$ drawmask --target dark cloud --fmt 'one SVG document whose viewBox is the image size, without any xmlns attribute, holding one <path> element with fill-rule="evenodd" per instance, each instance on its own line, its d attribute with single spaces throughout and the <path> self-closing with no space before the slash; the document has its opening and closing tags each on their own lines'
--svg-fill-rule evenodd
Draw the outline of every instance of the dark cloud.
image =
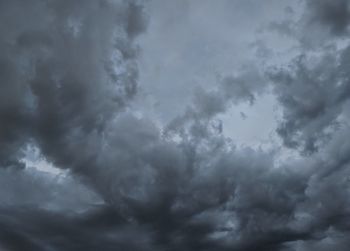
<svg viewBox="0 0 350 251">
<path fill-rule="evenodd" d="M 285 17 L 281 20 L 274 20 L 266 26 L 267 30 L 277 32 L 281 37 L 281 39 L 287 37 L 298 42 L 298 46 L 302 47 L 308 51 L 315 50 L 325 47 L 330 46 L 332 43 L 341 41 L 342 39 L 346 39 L 349 34 L 350 12 L 350 2 L 347 0 L 322 0 L 318 1 L 308 0 L 304 0 L 293 6 L 286 9 Z"/>
<path fill-rule="evenodd" d="M 324 0 L 320 1 L 305 1 L 305 6 L 298 20 L 288 17 L 281 21 L 270 23 L 270 30 L 278 30 L 279 34 L 287 34 L 298 42 L 298 49 L 290 61 L 283 66 L 275 66 L 266 73 L 272 81 L 274 90 L 283 111 L 282 119 L 276 131 L 282 138 L 285 146 L 301 150 L 305 154 L 313 153 L 328 143 L 333 134 L 342 126 L 345 112 L 348 106 L 349 94 L 349 78 L 348 73 L 349 49 L 346 41 L 348 37 L 349 7 L 349 1 L 345 0 L 333 1 Z"/>
<path fill-rule="evenodd" d="M 141 228 L 134 228 L 123 219 L 112 209 L 96 209 L 88 213 L 76 214 L 66 214 L 56 213 L 30 208 L 19 208 L 11 212 L 6 209 L 1 209 L 0 226 L 1 224 L 0 239 L 3 247 L 7 250 L 87 250 L 94 250 L 98 249 L 109 250 L 123 249 L 124 250 L 151 250 L 149 246 L 149 232 Z"/>
<path fill-rule="evenodd" d="M 278 128 L 278 132 L 287 146 L 295 148 L 301 148 L 304 152 L 309 153 L 315 152 L 321 146 L 329 140 L 329 136 L 336 130 L 339 125 L 339 117 L 346 108 L 348 104 L 350 87 L 349 81 L 348 71 L 347 73 L 349 48 L 338 51 L 330 50 L 319 57 L 304 55 L 299 56 L 291 63 L 289 68 L 273 70 L 270 76 L 274 83 L 275 92 L 283 108 L 283 119 Z"/>
<path fill-rule="evenodd" d="M 27 137 L 34 137 L 38 144 L 42 145 L 42 149 L 48 156 L 53 152 L 53 158 L 60 158 L 55 150 L 62 149 L 61 155 L 75 154 L 65 152 L 63 145 L 69 148 L 69 134 L 83 135 L 94 130 L 101 130 L 107 119 L 114 115 L 116 110 L 123 108 L 127 102 L 136 92 L 137 69 L 134 60 L 137 53 L 137 47 L 133 46 L 129 36 L 133 37 L 142 30 L 137 23 L 142 22 L 136 13 L 141 12 L 135 4 L 123 3 L 114 3 L 107 1 L 86 1 L 81 9 L 82 2 L 77 1 L 73 2 L 41 1 L 37 0 L 26 4 L 16 1 L 5 1 L 1 9 L 2 17 L 1 61 L 3 74 L 1 74 L 1 142 L 5 145 L 1 149 L 2 161 L 10 162 L 18 157 L 12 157 L 22 145 Z M 70 159 L 67 155 L 61 159 Z"/>
<path fill-rule="evenodd" d="M 347 139 L 350 130 L 342 120 L 348 120 L 349 77 L 347 73 L 349 49 L 330 48 L 315 56 L 305 55 L 292 60 L 289 68 L 276 68 L 268 73 L 266 78 L 258 64 L 241 67 L 238 73 L 219 78 L 216 86 L 211 89 L 197 88 L 192 101 L 184 113 L 165 125 L 138 115 L 130 104 L 137 93 L 138 72 L 137 59 L 139 52 L 137 36 L 146 31 L 147 21 L 141 3 L 134 1 L 34 1 L 0 1 L 0 187 L 0 247 L 5 250 L 183 250 L 249 251 L 258 250 L 346 250 L 349 243 L 349 163 L 350 145 Z M 300 160 L 289 159 L 276 166 L 277 153 L 238 147 L 222 133 L 223 123 L 218 116 L 234 105 L 245 103 L 254 105 L 257 97 L 266 91 L 270 79 L 274 93 L 284 114 L 277 130 L 285 145 L 314 155 Z M 30 168 L 24 160 L 28 146 L 37 148 L 42 159 L 64 171 L 59 177 Z M 314 11 L 322 19 L 328 20 L 321 11 Z"/>
<path fill-rule="evenodd" d="M 350 4 L 348 0 L 328 0 L 314 1 L 310 0 L 306 2 L 308 9 L 307 13 L 308 17 L 307 16 L 308 21 L 311 26 L 316 25 L 322 26 L 323 28 L 327 30 L 333 35 L 340 36 L 344 35 L 348 33 L 348 27 L 350 20 Z"/>
</svg>

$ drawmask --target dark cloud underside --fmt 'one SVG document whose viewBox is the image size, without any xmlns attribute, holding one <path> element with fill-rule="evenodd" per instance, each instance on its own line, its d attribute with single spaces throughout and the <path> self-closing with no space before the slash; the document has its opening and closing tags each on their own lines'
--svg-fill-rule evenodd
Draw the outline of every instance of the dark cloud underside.
<svg viewBox="0 0 350 251">
<path fill-rule="evenodd" d="M 194 90 L 190 103 L 183 104 L 183 113 L 168 111 L 176 116 L 165 122 L 148 115 L 146 101 L 142 101 L 144 86 L 140 86 L 139 58 L 142 54 L 142 36 L 149 36 L 147 26 L 167 25 L 154 23 L 149 6 L 161 12 L 162 3 L 145 1 L 83 0 L 69 1 L 47 0 L 0 0 L 0 250 L 29 251 L 91 250 L 248 251 L 262 250 L 273 251 L 348 250 L 350 224 L 349 183 L 350 167 L 349 119 L 350 89 L 348 30 L 349 20 L 349 2 L 344 0 L 304 1 L 298 21 L 282 20 L 277 15 L 269 30 L 256 30 L 246 17 L 250 10 L 257 15 L 259 8 L 255 1 L 199 1 L 174 3 L 174 10 L 196 8 L 185 13 L 183 19 L 165 18 L 177 34 L 186 35 L 184 24 L 191 23 L 204 11 L 212 10 L 213 15 L 224 7 L 226 21 L 234 27 L 240 18 L 248 24 L 241 30 L 243 38 L 265 47 L 264 37 L 276 32 L 276 24 L 283 23 L 282 30 L 298 24 L 293 30 L 283 30 L 296 45 L 291 49 L 297 51 L 286 64 L 280 64 L 275 48 L 268 48 L 262 64 L 244 59 L 236 71 L 218 75 L 216 83 L 189 86 L 184 92 Z M 277 133 L 282 145 L 275 142 L 272 151 L 239 146 L 223 133 L 224 121 L 219 117 L 239 105 L 255 106 L 258 99 L 267 93 L 275 97 L 281 116 L 277 122 Z M 31 147 L 39 150 L 39 159 L 61 170 L 58 176 L 29 167 L 25 160 L 27 152 Z M 197 35 L 224 32 L 209 25 L 197 32 L 193 43 L 207 37 Z M 318 37 L 300 36 L 299 30 L 316 29 L 315 35 L 328 39 L 315 43 Z M 276 164 L 281 152 L 291 150 L 295 155 Z M 280 8 L 280 2 L 266 0 L 266 6 Z M 174 80 L 170 79 L 161 86 L 172 91 Z M 280 13 L 295 13 L 291 6 L 285 6 Z M 164 41 L 157 41 L 153 48 L 167 48 Z M 233 16 L 225 12 L 238 10 L 246 15 Z M 190 51 L 191 61 L 200 61 L 195 52 Z M 183 46 L 190 42 L 179 37 Z M 256 121 L 256 128 L 265 121 Z M 176 55 L 169 52 L 177 63 Z"/>
</svg>

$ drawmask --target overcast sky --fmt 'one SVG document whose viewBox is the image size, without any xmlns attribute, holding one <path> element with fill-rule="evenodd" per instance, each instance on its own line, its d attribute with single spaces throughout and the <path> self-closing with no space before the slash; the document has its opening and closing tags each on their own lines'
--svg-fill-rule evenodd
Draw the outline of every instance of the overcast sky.
<svg viewBox="0 0 350 251">
<path fill-rule="evenodd" d="M 350 4 L 347 0 L 73 0 L 0 0 L 0 251 L 115 251 L 348 251 L 350 243 Z"/>
</svg>

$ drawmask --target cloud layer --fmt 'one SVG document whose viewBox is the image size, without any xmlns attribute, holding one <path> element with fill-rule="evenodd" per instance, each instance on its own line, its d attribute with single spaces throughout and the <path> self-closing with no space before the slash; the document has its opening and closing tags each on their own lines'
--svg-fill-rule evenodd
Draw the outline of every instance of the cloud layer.
<svg viewBox="0 0 350 251">
<path fill-rule="evenodd" d="M 180 103 L 176 112 L 165 106 L 161 119 L 151 116 L 142 92 L 153 85 L 140 86 L 140 70 L 140 60 L 144 36 L 150 36 L 159 19 L 152 20 L 152 13 L 161 11 L 163 5 L 159 2 L 123 1 L 72 1 L 42 0 L 22 1 L 0 1 L 0 249 L 5 250 L 175 250 L 299 251 L 310 250 L 347 250 L 349 243 L 349 168 L 350 144 L 347 139 L 349 134 L 349 90 L 348 1 L 306 1 L 297 6 L 281 6 L 280 1 L 266 0 L 263 10 L 270 6 L 276 18 L 261 16 L 262 26 L 250 23 L 241 16 L 223 15 L 230 25 L 238 20 L 244 20 L 247 44 L 238 39 L 240 45 L 232 50 L 264 48 L 270 53 L 257 53 L 238 60 L 236 70 L 220 72 L 211 84 L 193 84 L 185 89 L 190 101 L 184 104 Z M 223 133 L 224 121 L 219 117 L 242 103 L 254 107 L 255 101 L 267 93 L 276 99 L 281 116 L 277 121 L 276 136 L 281 143 L 274 141 L 271 150 L 240 146 Z M 224 10 L 255 11 L 259 8 L 254 1 L 187 2 L 179 0 L 173 11 L 188 10 L 184 24 L 197 25 L 198 17 L 191 19 L 193 14 L 204 18 L 206 13 L 220 13 Z M 28 166 L 28 148 L 36 148 L 40 158 L 61 171 L 57 175 Z M 176 32 L 182 36 L 182 48 L 189 43 L 188 30 L 182 26 Z M 187 100 L 175 92 L 171 75 L 162 84 L 182 100 Z M 316 37 L 300 35 L 306 29 L 317 29 L 314 35 L 326 40 L 320 43 Z M 291 41 L 291 48 L 284 48 L 279 39 L 283 36 Z M 291 150 L 293 155 L 278 162 L 280 155 Z M 283 20 L 283 13 L 295 14 L 292 19 Z M 164 93 L 155 91 L 155 96 L 164 101 Z M 217 36 L 225 32 L 208 26 Z M 209 36 L 204 35 L 193 40 L 193 44 Z M 293 51 L 293 55 L 282 54 L 280 50 Z M 192 61 L 202 60 L 195 52 Z M 156 44 L 147 48 L 158 52 Z M 202 7 L 193 13 L 193 6 Z M 172 18 L 166 18 L 170 28 Z M 279 63 L 283 56 L 287 64 Z M 276 23 L 279 28 L 276 41 Z"/>
</svg>

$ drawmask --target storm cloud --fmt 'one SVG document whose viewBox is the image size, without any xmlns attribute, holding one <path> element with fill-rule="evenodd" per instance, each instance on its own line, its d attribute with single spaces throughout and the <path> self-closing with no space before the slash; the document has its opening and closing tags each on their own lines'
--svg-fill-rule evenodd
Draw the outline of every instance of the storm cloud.
<svg viewBox="0 0 350 251">
<path fill-rule="evenodd" d="M 350 76 L 348 72 L 350 49 L 348 43 L 349 1 L 303 1 L 289 5 L 276 0 L 264 0 L 262 7 L 255 1 L 116 1 L 0 0 L 0 249 L 8 251 L 109 250 L 207 250 L 266 251 L 346 250 L 349 245 L 350 218 L 349 189 L 350 162 L 349 123 Z M 246 120 L 259 103 L 267 99 L 276 104 L 274 109 L 264 114 L 276 112 L 275 128 L 270 128 L 269 148 L 237 142 L 224 132 L 226 124 L 241 122 L 228 115 L 235 112 Z M 252 122 L 256 131 L 268 122 L 261 119 Z M 299 32 L 317 28 L 313 37 Z M 321 42 L 314 43 L 318 38 L 328 38 Z"/>
</svg>

